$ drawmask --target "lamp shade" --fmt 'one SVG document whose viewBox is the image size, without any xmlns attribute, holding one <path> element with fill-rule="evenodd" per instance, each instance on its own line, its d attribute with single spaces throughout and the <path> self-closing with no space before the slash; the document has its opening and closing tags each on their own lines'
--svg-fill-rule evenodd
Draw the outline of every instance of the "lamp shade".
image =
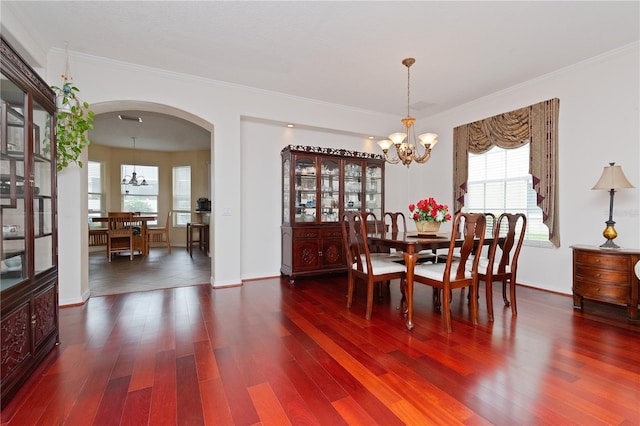
<svg viewBox="0 0 640 426">
<path fill-rule="evenodd" d="M 386 139 L 377 142 L 380 147 L 384 150 L 388 150 L 393 143 L 391 140 Z"/>
<path fill-rule="evenodd" d="M 622 170 L 621 166 L 613 165 L 616 163 L 610 163 L 610 165 L 604 167 L 601 177 L 592 189 L 609 190 L 613 189 L 630 188 L 634 187 L 628 180 L 625 176 Z"/>
<path fill-rule="evenodd" d="M 407 133 L 394 133 L 390 135 L 389 134 L 389 139 L 396 145 L 398 145 L 402 143 L 407 136 Z"/>
</svg>

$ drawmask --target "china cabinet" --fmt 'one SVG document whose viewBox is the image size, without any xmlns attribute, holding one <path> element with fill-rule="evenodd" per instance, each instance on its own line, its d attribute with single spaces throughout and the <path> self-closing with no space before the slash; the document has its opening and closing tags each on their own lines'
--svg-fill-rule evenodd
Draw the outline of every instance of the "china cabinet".
<svg viewBox="0 0 640 426">
<path fill-rule="evenodd" d="M 634 249 L 612 249 L 581 245 L 571 246 L 573 250 L 573 297 L 575 310 L 583 310 L 583 298 L 597 301 L 626 306 L 628 319 L 638 319 L 638 309 L 640 286 L 640 282 L 633 271 L 634 266 L 640 259 L 640 250 Z"/>
<path fill-rule="evenodd" d="M 343 213 L 347 211 L 362 211 L 373 212 L 380 220 L 384 211 L 384 160 L 381 155 L 337 149 L 289 145 L 281 151 L 282 163 L 282 219 L 281 234 L 282 242 L 281 253 L 282 257 L 281 274 L 289 276 L 292 284 L 297 276 L 346 271 L 346 266 L 340 220 Z"/>
<path fill-rule="evenodd" d="M 55 142 L 51 130 L 55 128 L 55 95 L 48 86 L 5 41 L 1 38 L 0 85 L 1 98 L 0 129 L 0 223 L 2 227 L 0 285 L 1 311 L 1 398 L 3 407 L 58 342 L 58 300 Z"/>
</svg>

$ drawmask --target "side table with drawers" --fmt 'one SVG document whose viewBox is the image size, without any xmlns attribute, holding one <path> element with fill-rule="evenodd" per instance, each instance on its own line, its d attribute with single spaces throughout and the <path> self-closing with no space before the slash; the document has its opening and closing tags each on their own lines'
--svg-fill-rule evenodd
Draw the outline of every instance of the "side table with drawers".
<svg viewBox="0 0 640 426">
<path fill-rule="evenodd" d="M 577 310 L 583 310 L 583 298 L 609 303 L 627 306 L 627 314 L 630 319 L 638 319 L 638 309 L 640 285 L 639 280 L 634 271 L 634 267 L 640 259 L 640 249 L 620 249 L 601 248 L 596 246 L 580 245 L 573 245 L 573 252 L 573 307 Z"/>
</svg>

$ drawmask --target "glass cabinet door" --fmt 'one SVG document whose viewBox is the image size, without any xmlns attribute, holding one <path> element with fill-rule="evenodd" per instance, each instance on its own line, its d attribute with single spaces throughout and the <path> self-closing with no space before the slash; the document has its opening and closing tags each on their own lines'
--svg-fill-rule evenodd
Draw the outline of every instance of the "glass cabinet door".
<svg viewBox="0 0 640 426">
<path fill-rule="evenodd" d="M 317 186 L 316 163 L 314 157 L 297 158 L 294 171 L 295 175 L 295 201 L 296 205 L 295 218 L 295 223 L 310 222 L 316 222 L 316 204 Z"/>
<path fill-rule="evenodd" d="M 290 159 L 285 159 L 283 163 L 282 186 L 282 223 L 290 223 L 290 209 L 289 205 L 290 199 Z"/>
<path fill-rule="evenodd" d="M 26 260 L 28 256 L 28 247 L 25 243 L 25 234 L 27 230 L 25 198 L 26 186 L 28 182 L 24 173 L 29 169 L 25 161 L 26 139 L 24 112 L 25 108 L 25 93 L 3 75 L 0 75 L 1 106 L 0 175 L 0 223 L 2 227 L 2 238 L 0 246 L 1 258 L 0 281 L 2 290 L 11 287 L 27 278 Z"/>
<path fill-rule="evenodd" d="M 362 164 L 359 162 L 355 162 L 345 161 L 344 178 L 344 208 L 345 212 L 360 211 L 362 207 Z"/>
<path fill-rule="evenodd" d="M 321 204 L 321 222 L 337 222 L 339 219 L 339 209 L 340 173 L 338 161 L 323 159 L 321 166 L 320 184 Z"/>
<path fill-rule="evenodd" d="M 53 161 L 53 151 L 51 147 L 51 132 L 52 116 L 35 101 L 33 107 L 33 151 L 34 155 L 32 187 L 34 245 L 34 273 L 38 273 L 47 270 L 55 265 L 55 258 L 53 236 L 54 212 L 52 208 L 53 180 L 55 171 L 52 167 Z"/>
<path fill-rule="evenodd" d="M 372 164 L 368 164 L 366 168 L 365 195 L 365 208 L 367 212 L 373 212 L 379 220 L 382 218 L 382 184 L 383 186 L 382 177 L 382 168 L 380 165 Z"/>
</svg>

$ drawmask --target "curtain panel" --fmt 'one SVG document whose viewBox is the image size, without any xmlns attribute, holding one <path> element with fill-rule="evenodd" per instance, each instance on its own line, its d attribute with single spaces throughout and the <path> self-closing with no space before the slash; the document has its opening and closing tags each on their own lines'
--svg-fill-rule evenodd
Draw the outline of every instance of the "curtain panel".
<svg viewBox="0 0 640 426">
<path fill-rule="evenodd" d="M 453 134 L 454 148 L 453 163 L 454 199 L 454 212 L 460 212 L 464 204 L 464 196 L 467 190 L 468 170 L 468 153 L 483 153 L 496 146 L 506 149 L 514 149 L 529 143 L 530 147 L 529 171 L 533 178 L 533 188 L 537 195 L 537 204 L 542 210 L 544 224 L 549 228 L 550 240 L 554 246 L 559 247 L 558 192 L 557 174 L 558 170 L 558 131 L 559 99 L 554 98 L 536 104 L 456 127 Z"/>
</svg>

